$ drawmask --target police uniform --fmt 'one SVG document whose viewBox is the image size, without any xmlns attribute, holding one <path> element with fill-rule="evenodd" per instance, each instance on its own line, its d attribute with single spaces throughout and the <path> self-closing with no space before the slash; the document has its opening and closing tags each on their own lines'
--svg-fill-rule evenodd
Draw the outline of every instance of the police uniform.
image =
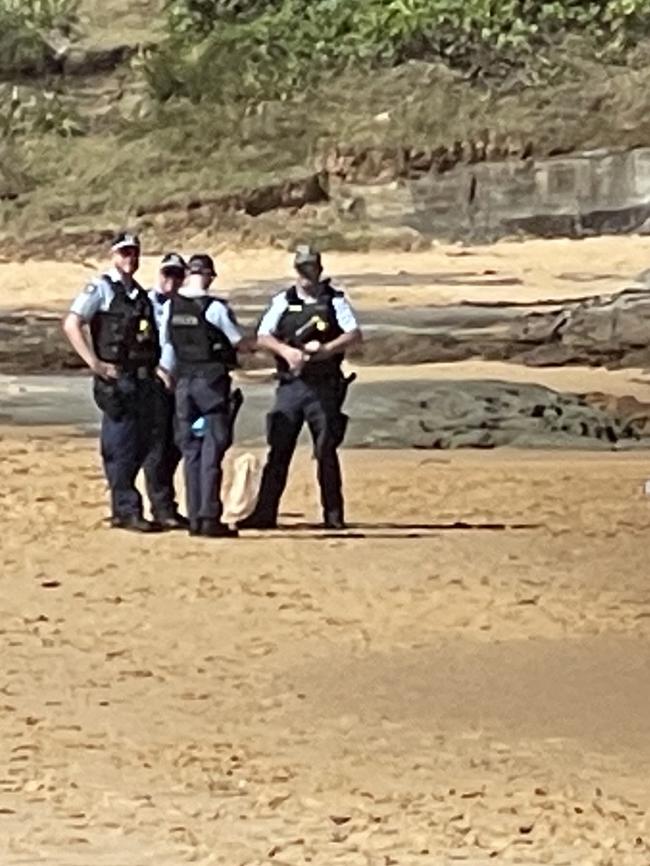
<svg viewBox="0 0 650 866">
<path fill-rule="evenodd" d="M 93 380 L 93 393 L 95 401 L 102 413 L 101 432 L 101 451 L 105 474 L 110 488 L 113 526 L 132 525 L 143 519 L 143 501 L 135 486 L 135 480 L 149 450 L 156 397 L 163 386 L 156 374 L 160 351 L 152 304 L 144 289 L 133 279 L 126 284 L 118 270 L 113 267 L 91 281 L 83 292 L 72 302 L 71 311 L 89 325 L 94 351 L 100 361 L 115 365 L 118 371 L 117 379 L 105 379 L 95 376 Z"/>
<path fill-rule="evenodd" d="M 222 505 L 220 493 L 222 480 L 222 461 L 232 442 L 233 406 L 230 371 L 236 362 L 235 348 L 243 337 L 226 302 L 213 296 L 184 287 L 165 306 L 161 331 L 163 345 L 161 365 L 176 376 L 176 420 L 178 441 L 183 457 L 186 486 L 187 506 L 191 534 L 217 537 L 232 536 L 238 534 L 221 523 Z M 190 273 L 200 273 L 200 267 L 214 267 L 209 256 L 191 257 L 188 267 Z M 200 432 L 195 431 L 197 421 L 202 421 L 203 427 Z"/>
<path fill-rule="evenodd" d="M 341 370 L 344 353 L 325 358 L 309 360 L 298 374 L 291 373 L 284 359 L 276 359 L 279 384 L 273 408 L 267 419 L 267 440 L 270 447 L 264 471 L 257 505 L 252 515 L 239 525 L 243 528 L 271 528 L 276 525 L 280 500 L 286 485 L 289 467 L 303 423 L 307 422 L 314 445 L 324 522 L 327 527 L 342 527 L 344 523 L 344 508 L 341 473 L 337 450 L 344 437 L 347 418 L 341 410 L 347 386 Z M 325 345 L 343 334 L 359 330 L 357 319 L 343 293 L 335 289 L 328 280 L 320 281 L 315 297 L 302 292 L 295 286 L 275 296 L 260 322 L 257 333 L 259 337 L 271 335 L 283 342 L 294 345 L 314 340 Z"/>
<path fill-rule="evenodd" d="M 147 493 L 152 509 L 153 519 L 165 526 L 172 528 L 182 528 L 186 526 L 186 519 L 179 514 L 175 495 L 174 478 L 181 459 L 181 452 L 175 440 L 175 394 L 161 387 L 157 392 L 156 407 L 151 445 L 143 466 Z M 148 294 L 152 306 L 158 334 L 162 326 L 166 306 L 170 303 L 171 296 L 152 288 Z M 182 257 L 174 253 L 169 253 L 161 261 L 161 270 L 174 269 L 185 272 L 186 264 Z"/>
</svg>

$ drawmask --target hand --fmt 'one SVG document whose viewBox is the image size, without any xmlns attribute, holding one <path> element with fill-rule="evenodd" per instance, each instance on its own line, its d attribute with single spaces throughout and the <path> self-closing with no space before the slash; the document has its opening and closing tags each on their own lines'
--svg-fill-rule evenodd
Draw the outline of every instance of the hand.
<svg viewBox="0 0 650 866">
<path fill-rule="evenodd" d="M 307 358 L 304 352 L 300 349 L 292 347 L 286 347 L 283 357 L 292 372 L 299 372 L 304 365 Z"/>
<path fill-rule="evenodd" d="M 162 382 L 167 390 L 171 392 L 174 388 L 174 382 L 173 378 L 169 372 L 161 367 L 156 368 L 156 375 Z"/>
<path fill-rule="evenodd" d="M 116 366 L 112 364 L 100 361 L 98 358 L 91 367 L 92 372 L 97 376 L 105 380 L 117 379 L 119 374 Z"/>
<path fill-rule="evenodd" d="M 326 345 L 314 340 L 306 344 L 304 348 L 311 360 L 324 360 L 330 357 L 330 351 Z"/>
</svg>

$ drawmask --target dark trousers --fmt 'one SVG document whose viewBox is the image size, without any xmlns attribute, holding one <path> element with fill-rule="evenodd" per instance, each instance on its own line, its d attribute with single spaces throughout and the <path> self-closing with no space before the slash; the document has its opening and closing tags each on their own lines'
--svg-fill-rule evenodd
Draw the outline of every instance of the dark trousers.
<svg viewBox="0 0 650 866">
<path fill-rule="evenodd" d="M 175 397 L 164 388 L 162 382 L 155 395 L 155 407 L 150 447 L 143 466 L 147 493 L 151 506 L 153 519 L 161 519 L 175 515 L 178 507 L 175 497 L 174 477 L 181 458 L 181 453 L 175 441 Z"/>
<path fill-rule="evenodd" d="M 156 410 L 157 393 L 163 384 L 153 377 L 140 378 L 123 374 L 116 382 L 95 381 L 95 399 L 102 412 L 101 435 L 100 443 L 105 475 L 110 489 L 112 513 L 113 518 L 126 518 L 143 515 L 142 499 L 135 486 L 136 478 L 150 450 Z"/>
<path fill-rule="evenodd" d="M 176 391 L 176 411 L 178 442 L 183 456 L 186 487 L 187 515 L 192 523 L 202 520 L 220 520 L 222 515 L 221 489 L 222 479 L 222 461 L 231 443 L 230 406 L 230 376 L 226 374 L 212 375 L 198 371 L 179 376 Z M 200 417 L 206 418 L 206 427 L 203 437 L 195 436 L 191 429 L 193 423 Z"/>
<path fill-rule="evenodd" d="M 323 514 L 325 521 L 344 519 L 341 470 L 336 449 L 342 440 L 345 420 L 340 408 L 340 386 L 338 381 L 310 384 L 298 378 L 281 383 L 277 389 L 274 407 L 267 418 L 267 440 L 270 448 L 263 473 L 258 502 L 254 516 L 262 521 L 274 523 L 277 519 L 280 501 L 286 485 L 290 464 L 303 423 L 307 423 L 314 445 Z"/>
</svg>

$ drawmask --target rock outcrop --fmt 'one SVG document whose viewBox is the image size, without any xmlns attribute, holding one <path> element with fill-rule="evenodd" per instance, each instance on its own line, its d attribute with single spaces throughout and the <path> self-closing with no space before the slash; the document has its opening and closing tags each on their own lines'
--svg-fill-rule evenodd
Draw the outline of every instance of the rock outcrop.
<svg viewBox="0 0 650 866">
<path fill-rule="evenodd" d="M 396 387 L 388 387 L 383 383 L 363 386 L 360 395 L 351 399 L 351 419 L 348 443 L 361 447 L 410 447 L 426 449 L 491 448 L 502 446 L 541 448 L 606 449 L 650 447 L 647 416 L 638 411 L 635 417 L 626 417 L 614 407 L 598 406 L 595 398 L 572 394 L 562 394 L 542 386 L 485 380 L 399 382 Z"/>
<path fill-rule="evenodd" d="M 511 304 L 480 304 L 466 303 L 443 307 L 395 308 L 366 312 L 363 317 L 367 340 L 357 361 L 369 364 L 408 364 L 465 360 L 472 358 L 512 361 L 530 366 L 588 365 L 614 368 L 650 366 L 650 290 L 640 286 L 614 294 L 536 310 Z M 52 313 L 18 312 L 0 314 L 0 373 L 53 372 L 80 368 L 81 364 L 69 348 L 61 333 L 59 315 Z M 252 304 L 242 322 L 252 324 L 258 316 L 258 309 Z M 260 357 L 246 364 L 255 367 L 268 365 L 268 360 Z"/>
</svg>

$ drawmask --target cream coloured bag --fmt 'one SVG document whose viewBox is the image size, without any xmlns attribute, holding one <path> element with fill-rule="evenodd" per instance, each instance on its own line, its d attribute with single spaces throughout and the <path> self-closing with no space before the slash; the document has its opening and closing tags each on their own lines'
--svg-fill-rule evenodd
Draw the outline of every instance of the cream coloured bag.
<svg viewBox="0 0 650 866">
<path fill-rule="evenodd" d="M 257 503 L 261 478 L 261 465 L 259 459 L 251 453 L 245 453 L 234 459 L 232 482 L 224 498 L 224 510 L 222 518 L 223 522 L 230 525 L 234 524 L 248 517 L 254 510 Z"/>
</svg>

